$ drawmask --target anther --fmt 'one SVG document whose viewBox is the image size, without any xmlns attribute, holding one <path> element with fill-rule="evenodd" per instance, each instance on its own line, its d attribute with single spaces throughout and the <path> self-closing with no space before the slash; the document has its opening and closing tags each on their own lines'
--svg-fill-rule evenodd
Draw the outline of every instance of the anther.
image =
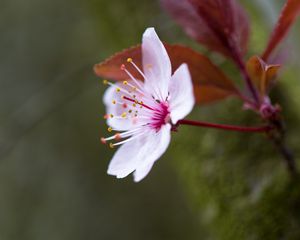
<svg viewBox="0 0 300 240">
<path fill-rule="evenodd" d="M 122 118 L 126 118 L 127 114 L 126 112 L 123 112 L 121 115 Z"/>
<path fill-rule="evenodd" d="M 112 114 L 110 114 L 109 117 L 112 118 L 115 116 Z"/>
<path fill-rule="evenodd" d="M 108 132 L 112 132 L 112 127 L 110 127 L 106 130 L 108 130 Z"/>
<path fill-rule="evenodd" d="M 108 84 L 108 80 L 104 79 L 103 82 L 104 85 L 107 85 Z"/>
<path fill-rule="evenodd" d="M 120 67 L 121 70 L 125 70 L 126 68 L 124 64 L 123 63 Z"/>
<path fill-rule="evenodd" d="M 106 144 L 106 142 L 105 138 L 102 137 L 101 139 L 101 143 L 104 144 Z"/>
<path fill-rule="evenodd" d="M 123 81 L 123 84 L 126 85 L 129 83 L 127 81 Z"/>
<path fill-rule="evenodd" d="M 116 88 L 116 92 L 120 92 L 122 90 L 120 88 Z"/>
<path fill-rule="evenodd" d="M 114 148 L 114 144 L 112 142 L 111 144 L 110 142 L 109 147 L 113 149 Z"/>
<path fill-rule="evenodd" d="M 123 103 L 122 106 L 123 108 L 127 108 L 127 104 L 125 103 Z"/>
<path fill-rule="evenodd" d="M 112 100 L 112 104 L 116 104 L 116 101 L 114 100 Z"/>
<path fill-rule="evenodd" d="M 127 58 L 127 62 L 130 63 L 132 62 L 132 58 Z"/>
<path fill-rule="evenodd" d="M 115 140 L 120 140 L 122 138 L 120 134 L 121 133 L 116 133 L 114 137 L 115 137 Z"/>
</svg>

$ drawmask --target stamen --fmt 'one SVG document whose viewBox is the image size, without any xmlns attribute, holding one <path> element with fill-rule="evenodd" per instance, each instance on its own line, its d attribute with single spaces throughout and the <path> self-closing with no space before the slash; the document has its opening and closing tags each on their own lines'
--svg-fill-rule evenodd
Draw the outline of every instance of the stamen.
<svg viewBox="0 0 300 240">
<path fill-rule="evenodd" d="M 112 127 L 110 127 L 106 130 L 108 130 L 108 132 L 112 132 L 113 128 L 112 130 Z"/>
<path fill-rule="evenodd" d="M 131 141 L 140 136 L 144 134 L 145 134 L 145 132 L 141 132 L 141 133 L 135 135 L 122 141 L 112 144 L 114 146 L 116 146 L 121 145 L 127 142 Z"/>
<path fill-rule="evenodd" d="M 140 69 L 132 60 L 131 58 L 131 61 L 129 61 L 134 67 L 142 76 L 145 80 L 146 78 L 144 74 Z"/>
<path fill-rule="evenodd" d="M 139 102 L 136 100 L 134 100 L 125 96 L 124 95 L 124 99 L 128 100 L 129 101 L 133 102 L 133 106 L 136 107 L 136 104 L 138 104 L 145 107 L 146 108 L 150 110 L 154 110 L 154 109 L 148 106 L 141 102 Z"/>
<path fill-rule="evenodd" d="M 124 64 L 121 65 L 121 70 L 125 71 L 126 74 L 137 84 L 140 89 L 143 89 L 142 85 L 141 85 L 137 79 L 127 70 Z"/>
</svg>

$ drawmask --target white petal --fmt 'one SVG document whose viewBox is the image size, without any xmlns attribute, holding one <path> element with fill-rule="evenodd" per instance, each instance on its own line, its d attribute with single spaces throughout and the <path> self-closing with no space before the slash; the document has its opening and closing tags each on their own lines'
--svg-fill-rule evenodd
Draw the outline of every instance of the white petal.
<svg viewBox="0 0 300 240">
<path fill-rule="evenodd" d="M 169 90 L 170 96 L 169 100 L 170 106 L 170 112 L 172 123 L 175 124 L 178 120 L 183 119 L 186 115 L 190 113 L 193 108 L 195 101 L 193 90 L 193 86 L 190 74 L 188 68 L 187 64 L 182 64 L 175 72 L 171 79 L 169 86 Z"/>
<path fill-rule="evenodd" d="M 118 178 L 122 178 L 126 176 L 135 170 L 138 170 L 137 180 L 140 180 L 147 175 L 151 168 L 144 169 L 149 165 L 154 163 L 166 150 L 169 144 L 170 140 L 170 126 L 169 124 L 162 127 L 160 131 L 156 132 L 155 130 L 149 129 L 145 129 L 145 133 L 131 141 L 126 143 L 119 148 L 115 154 L 109 165 L 108 169 L 107 174 L 114 175 Z"/>
<path fill-rule="evenodd" d="M 146 77 L 145 82 L 145 88 L 156 97 L 160 98 L 160 100 L 164 100 L 167 96 L 168 92 L 168 87 L 171 76 L 171 63 L 169 57 L 165 48 L 163 44 L 160 40 L 155 31 L 154 28 L 147 28 L 143 35 L 142 48 L 143 70 Z"/>
<path fill-rule="evenodd" d="M 137 182 L 141 181 L 150 171 L 155 161 L 159 159 L 161 156 L 166 150 L 169 145 L 171 137 L 171 125 L 169 124 L 165 124 L 167 125 L 162 126 L 159 132 L 154 134 L 156 134 L 156 137 L 151 140 L 151 143 L 147 144 L 149 145 L 148 150 L 148 154 L 143 161 L 139 165 L 134 173 L 134 181 Z"/>
<path fill-rule="evenodd" d="M 154 163 L 153 161 L 152 163 L 150 163 L 144 166 L 141 166 L 135 170 L 134 174 L 133 172 L 134 177 L 134 181 L 137 182 L 141 181 L 150 171 L 151 170 Z"/>
</svg>

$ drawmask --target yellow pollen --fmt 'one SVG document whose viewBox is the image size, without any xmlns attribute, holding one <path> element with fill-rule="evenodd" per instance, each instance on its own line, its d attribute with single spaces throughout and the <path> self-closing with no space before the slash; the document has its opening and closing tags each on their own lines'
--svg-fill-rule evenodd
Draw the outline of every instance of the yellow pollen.
<svg viewBox="0 0 300 240">
<path fill-rule="evenodd" d="M 112 104 L 116 104 L 116 101 L 114 100 L 112 100 Z"/>
<path fill-rule="evenodd" d="M 114 147 L 113 143 L 111 143 L 110 142 L 109 147 L 113 149 Z"/>
<path fill-rule="evenodd" d="M 108 84 L 108 80 L 104 79 L 106 80 L 103 80 L 103 84 L 106 85 Z"/>
<path fill-rule="evenodd" d="M 132 58 L 127 58 L 127 62 L 132 62 Z"/>
<path fill-rule="evenodd" d="M 116 88 L 116 92 L 120 92 L 122 90 L 120 88 Z"/>
<path fill-rule="evenodd" d="M 112 128 L 110 127 L 106 130 L 108 130 L 108 132 L 112 132 Z"/>
<path fill-rule="evenodd" d="M 134 103 L 131 105 L 134 107 L 136 107 L 136 104 Z"/>
<path fill-rule="evenodd" d="M 115 116 L 112 114 L 109 115 L 111 119 L 112 118 Z"/>
<path fill-rule="evenodd" d="M 127 81 L 123 81 L 123 84 L 126 85 L 129 83 Z"/>
<path fill-rule="evenodd" d="M 127 112 L 132 113 L 132 110 L 131 109 Z"/>
<path fill-rule="evenodd" d="M 123 112 L 121 115 L 122 118 L 126 118 L 127 114 L 126 112 Z"/>
</svg>

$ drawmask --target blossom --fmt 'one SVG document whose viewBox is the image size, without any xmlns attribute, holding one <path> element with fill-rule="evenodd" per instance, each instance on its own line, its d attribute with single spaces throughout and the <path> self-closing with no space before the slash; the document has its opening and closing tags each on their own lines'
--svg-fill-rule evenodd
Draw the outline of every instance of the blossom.
<svg viewBox="0 0 300 240">
<path fill-rule="evenodd" d="M 181 119 L 191 112 L 195 102 L 191 77 L 187 65 L 183 63 L 172 75 L 171 63 L 167 51 L 155 32 L 154 28 L 147 28 L 143 35 L 142 46 L 142 59 L 143 71 L 137 66 L 131 58 L 127 59 L 128 64 L 132 64 L 140 75 L 140 79 L 136 79 L 127 69 L 124 64 L 120 68 L 128 74 L 128 81 L 118 82 L 114 84 L 104 79 L 104 83 L 110 85 L 106 91 L 103 100 L 107 110 L 106 118 L 109 126 L 108 130 L 117 132 L 113 136 L 100 139 L 104 144 L 108 141 L 114 140 L 117 142 L 109 144 L 112 148 L 116 146 L 121 145 L 114 155 L 109 165 L 107 173 L 118 178 L 123 178 L 133 172 L 135 182 L 142 180 L 148 174 L 156 160 L 165 152 L 170 142 L 172 125 L 176 124 Z"/>
</svg>

